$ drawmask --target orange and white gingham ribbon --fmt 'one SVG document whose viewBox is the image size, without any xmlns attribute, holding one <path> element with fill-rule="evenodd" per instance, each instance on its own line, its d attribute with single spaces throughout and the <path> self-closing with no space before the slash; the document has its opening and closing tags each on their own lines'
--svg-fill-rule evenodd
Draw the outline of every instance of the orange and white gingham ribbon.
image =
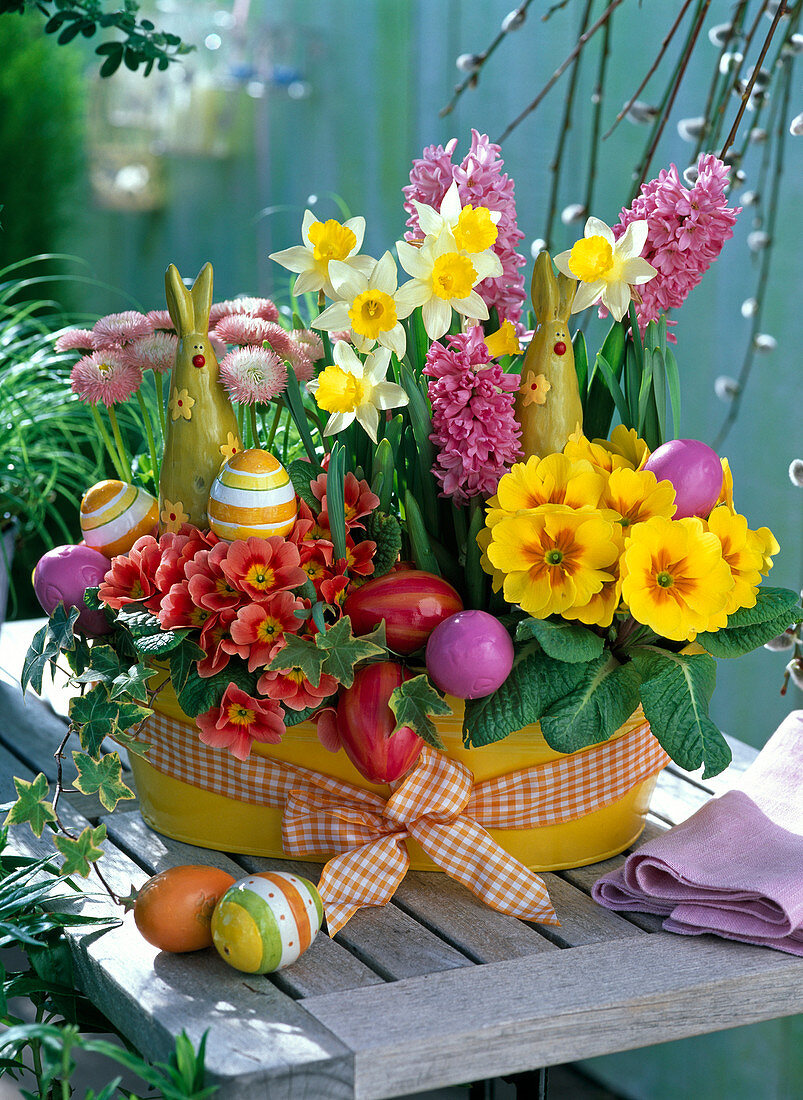
<svg viewBox="0 0 803 1100">
<path fill-rule="evenodd" d="M 158 769 L 185 782 L 239 800 L 283 809 L 283 845 L 287 856 L 312 856 L 339 853 L 325 865 L 319 886 L 332 936 L 362 907 L 387 904 L 410 866 L 405 840 L 412 837 L 437 865 L 498 911 L 553 926 L 559 923 L 542 880 L 503 850 L 487 832 L 486 828 L 528 828 L 569 821 L 618 800 L 636 783 L 661 769 L 669 760 L 644 723 L 603 746 L 476 784 L 469 768 L 425 746 L 414 769 L 398 784 L 389 799 L 332 777 L 253 753 L 244 763 L 227 753 L 201 744 L 194 727 L 155 713 L 143 733 L 153 743 L 147 760 Z"/>
</svg>

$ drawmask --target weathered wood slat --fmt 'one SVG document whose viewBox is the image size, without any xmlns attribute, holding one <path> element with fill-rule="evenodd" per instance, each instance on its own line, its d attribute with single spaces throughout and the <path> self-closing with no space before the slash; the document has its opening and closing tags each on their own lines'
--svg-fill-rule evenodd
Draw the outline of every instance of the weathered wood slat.
<svg viewBox="0 0 803 1100">
<path fill-rule="evenodd" d="M 571 881 L 551 873 L 542 875 L 561 924 L 559 928 L 550 928 L 543 931 L 561 947 L 575 947 L 642 935 L 642 931 L 622 916 L 602 908 L 595 903 Z"/>
<path fill-rule="evenodd" d="M 419 978 L 342 995 L 329 995 L 304 1001 L 305 1007 L 355 1052 L 355 1091 L 360 1100 L 376 1100 L 456 1081 L 505 1074 L 717 1030 L 803 1010 L 800 959 L 707 937 L 693 939 L 661 933 L 443 973 L 435 980 Z"/>
</svg>

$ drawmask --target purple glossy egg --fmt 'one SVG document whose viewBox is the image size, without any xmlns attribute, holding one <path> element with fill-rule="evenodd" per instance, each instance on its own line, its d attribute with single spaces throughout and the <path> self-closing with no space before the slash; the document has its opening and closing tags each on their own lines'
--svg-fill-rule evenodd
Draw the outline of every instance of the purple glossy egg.
<svg viewBox="0 0 803 1100">
<path fill-rule="evenodd" d="M 479 610 L 465 610 L 457 613 L 444 620 L 433 631 L 428 640 L 426 650 L 426 666 L 431 679 L 439 689 L 458 698 L 471 699 L 483 697 L 492 693 L 505 681 L 513 666 L 514 650 L 510 636 L 500 622 L 490 614 Z"/>
<path fill-rule="evenodd" d="M 76 606 L 81 610 L 76 624 L 83 632 L 92 637 L 108 633 L 111 628 L 103 612 L 91 610 L 85 606 L 83 599 L 86 589 L 100 584 L 111 565 L 110 560 L 100 552 L 85 545 L 63 545 L 52 549 L 44 554 L 36 565 L 33 576 L 34 591 L 44 611 L 50 615 L 61 600 L 67 608 Z"/>
<path fill-rule="evenodd" d="M 704 518 L 709 515 L 719 497 L 723 482 L 723 471 L 719 457 L 713 449 L 700 441 L 691 439 L 679 439 L 667 442 L 653 452 L 644 467 L 655 475 L 658 481 L 669 480 L 675 488 L 677 509 L 674 519 L 696 516 Z"/>
</svg>

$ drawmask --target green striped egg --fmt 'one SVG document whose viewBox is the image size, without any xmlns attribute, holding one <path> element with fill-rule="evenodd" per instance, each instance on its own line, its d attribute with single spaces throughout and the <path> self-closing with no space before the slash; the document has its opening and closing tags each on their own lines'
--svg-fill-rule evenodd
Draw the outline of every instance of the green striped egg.
<svg viewBox="0 0 803 1100">
<path fill-rule="evenodd" d="M 316 887 L 305 878 L 286 872 L 261 872 L 242 879 L 229 888 L 219 901 L 213 913 L 211 927 L 214 945 L 224 960 L 238 970 L 249 973 L 270 973 L 291 965 L 311 944 L 320 928 L 323 917 L 323 906 Z"/>
<path fill-rule="evenodd" d="M 211 488 L 207 508 L 210 527 L 220 538 L 230 541 L 255 537 L 283 536 L 290 532 L 295 522 L 297 511 L 296 495 L 288 473 L 280 462 L 269 451 L 253 448 L 235 454 L 225 461 Z"/>
</svg>

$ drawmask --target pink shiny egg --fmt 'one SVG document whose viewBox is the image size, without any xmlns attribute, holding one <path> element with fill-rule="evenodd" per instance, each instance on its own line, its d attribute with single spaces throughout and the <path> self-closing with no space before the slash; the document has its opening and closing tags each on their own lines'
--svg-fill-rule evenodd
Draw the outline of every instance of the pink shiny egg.
<svg viewBox="0 0 803 1100">
<path fill-rule="evenodd" d="M 86 634 L 93 637 L 108 633 L 112 629 L 103 612 L 91 610 L 85 606 L 83 599 L 86 589 L 100 584 L 111 565 L 110 560 L 100 552 L 85 545 L 63 545 L 50 550 L 41 557 L 34 571 L 33 580 L 34 591 L 44 611 L 50 615 L 61 600 L 67 608 L 77 606 L 80 610 L 77 626 Z"/>
<path fill-rule="evenodd" d="M 430 635 L 426 649 L 426 666 L 431 679 L 439 689 L 458 698 L 471 699 L 483 697 L 497 690 L 509 675 L 513 664 L 514 650 L 510 636 L 500 622 L 490 614 L 479 610 L 467 610 L 454 614 L 439 624 Z"/>
<path fill-rule="evenodd" d="M 674 518 L 679 519 L 692 516 L 707 517 L 719 498 L 723 482 L 723 471 L 719 457 L 713 449 L 700 441 L 691 439 L 679 439 L 667 442 L 653 452 L 644 467 L 655 475 L 658 481 L 669 480 L 675 488 L 677 509 Z"/>
</svg>

